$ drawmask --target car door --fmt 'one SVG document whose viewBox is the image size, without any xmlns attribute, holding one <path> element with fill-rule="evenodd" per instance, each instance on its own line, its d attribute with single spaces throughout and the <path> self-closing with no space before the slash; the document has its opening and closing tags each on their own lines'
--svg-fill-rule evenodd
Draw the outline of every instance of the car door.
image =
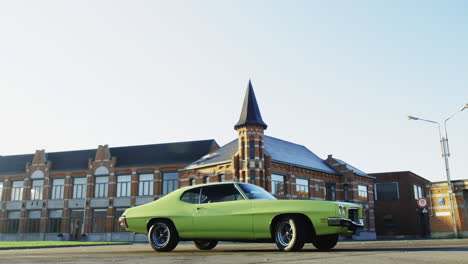
<svg viewBox="0 0 468 264">
<path fill-rule="evenodd" d="M 173 218 L 177 219 L 177 227 L 180 237 L 185 238 L 192 238 L 197 237 L 193 225 L 193 217 L 200 200 L 201 187 L 195 188 L 187 190 L 182 194 L 180 199 L 181 203 L 179 207 L 179 212 L 186 212 L 187 214 L 183 213 L 173 217 Z"/>
<path fill-rule="evenodd" d="M 217 185 L 211 185 L 202 187 L 200 202 L 196 207 L 194 212 L 193 225 L 197 238 L 216 239 L 253 239 L 253 225 L 252 204 L 250 200 L 245 200 L 237 188 L 234 184 L 219 184 Z"/>
</svg>

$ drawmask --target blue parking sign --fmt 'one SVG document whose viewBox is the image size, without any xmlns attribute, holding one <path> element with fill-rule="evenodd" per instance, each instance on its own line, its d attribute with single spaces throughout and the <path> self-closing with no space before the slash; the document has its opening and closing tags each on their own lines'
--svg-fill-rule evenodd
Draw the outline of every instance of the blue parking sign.
<svg viewBox="0 0 468 264">
<path fill-rule="evenodd" d="M 441 205 L 445 205 L 445 199 L 443 198 L 438 198 L 438 204 Z"/>
</svg>

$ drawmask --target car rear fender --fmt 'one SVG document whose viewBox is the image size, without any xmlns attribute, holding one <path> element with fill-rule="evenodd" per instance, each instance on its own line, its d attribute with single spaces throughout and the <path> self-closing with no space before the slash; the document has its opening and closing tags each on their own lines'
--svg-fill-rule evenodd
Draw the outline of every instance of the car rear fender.
<svg viewBox="0 0 468 264">
<path fill-rule="evenodd" d="M 277 222 L 284 217 L 293 217 L 298 220 L 303 224 L 305 229 L 306 239 L 307 242 L 311 241 L 314 236 L 315 238 L 315 229 L 312 222 L 309 217 L 303 214 L 299 213 L 286 213 L 277 215 L 271 220 L 270 225 L 270 230 L 271 238 L 274 239 L 274 229 Z"/>
<path fill-rule="evenodd" d="M 173 227 L 177 229 L 174 223 L 170 218 L 160 217 L 155 217 L 157 218 L 153 218 L 148 221 L 146 227 L 147 233 L 151 227 L 155 222 L 159 220 L 163 220 L 171 224 L 172 224 Z"/>
</svg>

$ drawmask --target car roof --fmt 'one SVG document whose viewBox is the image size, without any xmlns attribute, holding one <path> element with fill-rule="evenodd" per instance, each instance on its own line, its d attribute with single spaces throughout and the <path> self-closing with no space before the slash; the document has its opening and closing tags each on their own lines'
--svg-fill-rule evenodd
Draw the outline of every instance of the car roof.
<svg viewBox="0 0 468 264">
<path fill-rule="evenodd" d="M 229 182 L 219 182 L 209 183 L 199 184 L 188 186 L 187 186 L 180 188 L 180 190 L 184 189 L 185 190 L 195 188 L 207 186 L 219 185 L 228 184 L 247 184 L 245 183 L 231 181 Z"/>
</svg>

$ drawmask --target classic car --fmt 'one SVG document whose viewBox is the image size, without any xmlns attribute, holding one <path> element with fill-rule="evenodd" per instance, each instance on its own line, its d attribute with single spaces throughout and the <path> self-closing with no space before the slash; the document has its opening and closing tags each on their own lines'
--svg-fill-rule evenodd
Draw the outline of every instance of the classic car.
<svg viewBox="0 0 468 264">
<path fill-rule="evenodd" d="M 173 250 L 177 245 L 179 241 L 194 241 L 195 246 L 202 250 L 208 250 L 214 248 L 219 241 L 234 241 L 275 242 L 280 251 L 294 251 L 301 250 L 305 243 L 312 243 L 318 250 L 329 250 L 337 244 L 339 235 L 350 236 L 356 233 L 363 227 L 362 220 L 362 206 L 353 203 L 311 200 L 278 200 L 262 188 L 255 185 L 236 182 L 224 182 L 196 185 L 179 189 L 153 202 L 127 209 L 119 219 L 119 223 L 128 231 L 143 234 L 147 234 L 149 243 L 154 250 L 164 252 Z"/>
</svg>

